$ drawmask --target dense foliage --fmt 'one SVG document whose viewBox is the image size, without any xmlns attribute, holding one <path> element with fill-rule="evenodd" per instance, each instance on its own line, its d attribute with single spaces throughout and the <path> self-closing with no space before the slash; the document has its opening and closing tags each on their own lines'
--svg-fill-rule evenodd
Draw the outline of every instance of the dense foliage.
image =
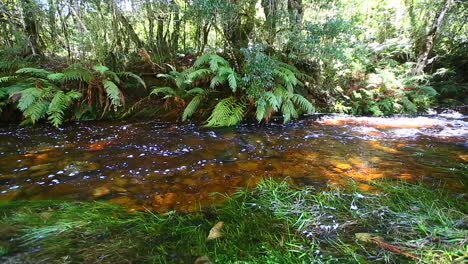
<svg viewBox="0 0 468 264">
<path fill-rule="evenodd" d="M 185 121 L 192 118 L 209 126 L 231 126 L 248 119 L 266 122 L 277 114 L 286 122 L 303 114 L 316 111 L 371 115 L 423 112 L 435 104 L 454 105 L 467 103 L 468 39 L 468 2 L 456 0 L 374 0 L 368 1 L 346 0 L 337 1 L 321 0 L 197 0 L 193 1 L 171 0 L 71 1 L 7 0 L 0 3 L 0 105 L 3 111 L 0 120 L 14 120 L 22 116 L 23 123 L 33 123 L 47 118 L 57 127 L 65 120 L 113 119 L 131 116 L 154 116 Z M 145 83 L 154 88 L 145 90 Z"/>
</svg>

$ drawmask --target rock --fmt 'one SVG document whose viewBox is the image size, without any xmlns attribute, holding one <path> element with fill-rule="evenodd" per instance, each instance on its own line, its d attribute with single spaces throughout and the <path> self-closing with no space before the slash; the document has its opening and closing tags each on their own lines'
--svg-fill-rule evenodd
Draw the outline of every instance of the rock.
<svg viewBox="0 0 468 264">
<path fill-rule="evenodd" d="M 93 196 L 95 199 L 101 197 L 110 193 L 111 191 L 108 187 L 102 186 L 103 187 L 99 187 L 93 190 Z"/>
<path fill-rule="evenodd" d="M 217 239 L 223 237 L 222 228 L 224 224 L 224 222 L 220 221 L 221 222 L 217 222 L 211 229 L 207 238 L 208 241 L 211 240 Z"/>
<path fill-rule="evenodd" d="M 194 264 L 212 264 L 212 263 L 207 256 L 200 256 L 202 257 L 198 257 L 195 261 Z"/>
</svg>

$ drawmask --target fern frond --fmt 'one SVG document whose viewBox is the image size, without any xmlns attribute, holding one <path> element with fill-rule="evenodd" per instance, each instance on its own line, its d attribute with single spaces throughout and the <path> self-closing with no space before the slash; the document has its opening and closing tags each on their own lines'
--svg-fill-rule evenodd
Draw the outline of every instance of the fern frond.
<svg viewBox="0 0 468 264">
<path fill-rule="evenodd" d="M 33 124 L 45 116 L 46 113 L 49 105 L 49 102 L 41 99 L 39 99 L 29 106 L 23 111 L 23 115 L 27 118 L 29 118 Z"/>
<path fill-rule="evenodd" d="M 190 72 L 190 73 L 187 74 L 187 80 L 191 81 L 190 82 L 194 81 L 203 76 L 212 74 L 213 73 L 210 69 L 206 69 L 202 68 L 203 69 L 198 69 Z"/>
<path fill-rule="evenodd" d="M 293 94 L 291 98 L 292 101 L 303 111 L 309 114 L 316 110 L 315 109 L 311 102 L 301 95 L 297 94 Z"/>
<path fill-rule="evenodd" d="M 294 106 L 293 102 L 289 99 L 283 102 L 281 109 L 282 115 L 283 113 L 284 123 L 290 122 L 291 118 L 297 118 L 298 116 L 298 114 Z"/>
<path fill-rule="evenodd" d="M 438 93 L 433 87 L 424 85 L 419 86 L 417 87 L 426 94 L 430 96 L 434 96 L 438 95 Z"/>
<path fill-rule="evenodd" d="M 64 81 L 64 76 L 66 76 L 62 73 L 52 73 L 48 75 L 47 74 L 47 79 L 54 82 L 60 82 Z"/>
<path fill-rule="evenodd" d="M 233 70 L 232 73 L 230 73 L 227 77 L 229 85 L 230 89 L 231 87 L 232 92 L 236 92 L 237 88 L 237 79 L 236 75 Z"/>
<path fill-rule="evenodd" d="M 229 64 L 225 59 L 218 55 L 214 54 L 205 54 L 201 56 L 195 61 L 194 66 L 192 67 L 197 68 L 205 64 L 208 64 L 210 69 L 214 72 L 218 71 L 219 68 L 224 66 L 228 66 Z"/>
<path fill-rule="evenodd" d="M 29 88 L 19 92 L 21 94 L 21 98 L 19 99 L 17 107 L 23 112 L 33 104 L 42 96 L 44 92 L 43 89 L 37 88 Z M 15 94 L 13 94 L 9 97 L 11 97 Z"/>
<path fill-rule="evenodd" d="M 134 79 L 146 89 L 146 84 L 142 78 L 136 74 L 131 72 L 122 72 L 117 74 L 126 78 L 132 78 Z"/>
<path fill-rule="evenodd" d="M 121 93 L 118 87 L 114 82 L 107 80 L 103 80 L 103 83 L 108 99 L 110 99 L 111 103 L 114 107 L 115 110 L 117 107 L 122 105 L 121 97 Z"/>
<path fill-rule="evenodd" d="M 91 68 L 95 71 L 99 72 L 99 73 L 103 74 L 108 71 L 109 71 L 111 70 L 107 67 L 102 65 L 96 65 Z"/>
<path fill-rule="evenodd" d="M 154 89 L 153 89 L 151 93 L 150 94 L 152 95 L 164 94 L 176 95 L 176 93 L 173 88 L 169 87 L 158 87 Z"/>
<path fill-rule="evenodd" d="M 182 121 L 186 121 L 187 119 L 193 115 L 198 108 L 201 103 L 204 96 L 200 94 L 196 96 L 189 102 L 184 110 L 182 117 Z"/>
<path fill-rule="evenodd" d="M 4 83 L 12 81 L 18 78 L 16 77 L 18 76 L 3 76 L 5 77 L 0 77 L 0 83 Z"/>
<path fill-rule="evenodd" d="M 72 101 L 77 99 L 81 97 L 81 93 L 77 91 L 73 90 L 66 93 L 62 92 L 64 91 L 59 91 L 55 94 L 48 107 L 47 113 L 49 116 L 48 118 L 55 127 L 59 127 L 63 122 L 64 113 L 66 109 L 71 103 Z"/>
<path fill-rule="evenodd" d="M 411 113 L 415 113 L 417 112 L 417 108 L 415 104 L 412 102 L 406 97 L 402 97 L 401 100 L 402 103 L 406 110 Z"/>
<path fill-rule="evenodd" d="M 91 72 L 84 68 L 79 64 L 71 64 L 64 72 L 64 81 L 82 81 L 87 82 L 89 83 L 93 78 Z"/>
<path fill-rule="evenodd" d="M 112 78 L 115 83 L 119 84 L 121 81 L 117 74 L 115 72 L 111 71 L 106 71 L 105 74 L 106 75 Z"/>
<path fill-rule="evenodd" d="M 48 71 L 43 69 L 33 68 L 23 68 L 18 70 L 14 73 L 19 74 L 28 74 L 39 77 L 45 77 L 50 74 L 52 74 Z"/>
<path fill-rule="evenodd" d="M 223 99 L 216 105 L 207 121 L 207 126 L 211 127 L 215 127 L 232 126 L 237 124 L 243 119 L 245 112 L 246 103 L 242 100 L 243 101 L 238 101 L 235 97 L 231 96 Z"/>
<path fill-rule="evenodd" d="M 194 94 L 201 94 L 205 93 L 205 90 L 201 88 L 197 87 L 195 88 L 193 88 L 187 91 L 186 93 L 187 95 Z"/>
</svg>

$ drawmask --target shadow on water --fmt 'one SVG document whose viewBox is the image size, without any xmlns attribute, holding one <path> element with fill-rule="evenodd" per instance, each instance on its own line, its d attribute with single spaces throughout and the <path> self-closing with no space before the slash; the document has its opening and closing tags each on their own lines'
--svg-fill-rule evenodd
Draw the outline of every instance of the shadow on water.
<svg viewBox="0 0 468 264">
<path fill-rule="evenodd" d="M 184 212 L 194 211 L 205 205 L 221 202 L 223 197 L 214 193 L 231 193 L 241 186 L 253 186 L 264 177 L 282 178 L 291 177 L 297 184 L 314 185 L 339 184 L 347 182 L 349 178 L 355 179 L 364 190 L 369 188 L 368 181 L 381 178 L 390 178 L 414 181 L 423 180 L 429 183 L 443 183 L 456 192 L 466 192 L 468 152 L 468 118 L 456 112 L 447 112 L 437 115 L 387 118 L 328 115 L 312 117 L 286 125 L 273 124 L 263 127 L 248 125 L 225 129 L 212 129 L 188 125 L 173 125 L 156 122 L 108 122 L 75 124 L 62 129 L 41 126 L 22 128 L 12 126 L 0 128 L 0 200 L 27 199 L 74 199 L 87 200 L 102 199 L 122 204 L 133 210 L 151 210 L 161 212 L 175 209 Z"/>
</svg>

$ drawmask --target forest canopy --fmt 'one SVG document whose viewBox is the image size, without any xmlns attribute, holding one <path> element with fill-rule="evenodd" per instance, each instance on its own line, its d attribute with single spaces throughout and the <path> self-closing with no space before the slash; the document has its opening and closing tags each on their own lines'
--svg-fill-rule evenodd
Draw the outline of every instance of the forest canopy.
<svg viewBox="0 0 468 264">
<path fill-rule="evenodd" d="M 57 127 L 67 120 L 116 119 L 130 117 L 153 117 L 184 121 L 193 119 L 209 126 L 232 126 L 244 120 L 267 122 L 276 116 L 285 122 L 311 112 L 335 112 L 364 115 L 381 115 L 424 112 L 432 105 L 454 106 L 467 103 L 468 41 L 468 2 L 457 0 L 342 0 L 338 1 L 320 0 L 120 0 L 112 1 L 90 0 L 4 0 L 0 4 L 0 121 L 21 121 L 26 124 L 47 120 Z"/>
</svg>

